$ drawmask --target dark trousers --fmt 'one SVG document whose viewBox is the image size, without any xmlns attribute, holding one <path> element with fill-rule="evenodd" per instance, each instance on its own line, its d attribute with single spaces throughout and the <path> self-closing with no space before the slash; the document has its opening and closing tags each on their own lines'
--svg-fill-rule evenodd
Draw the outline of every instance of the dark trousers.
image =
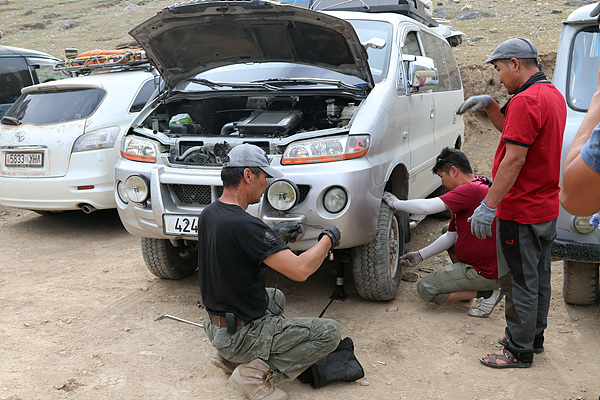
<svg viewBox="0 0 600 400">
<path fill-rule="evenodd" d="M 551 247 L 556 235 L 556 220 L 530 225 L 521 224 L 513 221 L 507 221 L 497 218 L 497 247 L 499 280 L 502 291 L 506 297 L 505 312 L 507 326 L 505 332 L 508 339 L 507 349 L 523 362 L 533 362 L 533 347 L 542 347 L 551 295 Z"/>
</svg>

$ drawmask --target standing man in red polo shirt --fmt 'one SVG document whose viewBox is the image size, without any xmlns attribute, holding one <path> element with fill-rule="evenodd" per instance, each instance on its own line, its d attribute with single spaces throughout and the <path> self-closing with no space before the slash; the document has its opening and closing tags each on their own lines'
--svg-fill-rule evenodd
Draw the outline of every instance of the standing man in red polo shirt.
<svg viewBox="0 0 600 400">
<path fill-rule="evenodd" d="M 513 97 L 502 107 L 489 96 L 485 95 L 469 97 L 457 112 L 485 110 L 495 127 L 503 133 L 495 156 L 492 171 L 494 184 L 471 218 L 471 231 L 481 239 L 491 235 L 492 223 L 497 216 L 497 246 L 499 281 L 506 298 L 505 312 L 507 325 L 504 335 L 497 340 L 505 347 L 496 353 L 479 359 L 486 366 L 497 368 L 522 368 L 531 366 L 534 354 L 542 351 L 551 293 L 551 247 L 556 234 L 556 219 L 559 213 L 559 186 L 562 139 L 566 120 L 566 107 L 564 98 L 539 69 L 537 49 L 528 39 L 517 38 L 507 40 L 498 46 L 485 63 L 492 63 L 499 74 L 500 82 Z"/>
</svg>

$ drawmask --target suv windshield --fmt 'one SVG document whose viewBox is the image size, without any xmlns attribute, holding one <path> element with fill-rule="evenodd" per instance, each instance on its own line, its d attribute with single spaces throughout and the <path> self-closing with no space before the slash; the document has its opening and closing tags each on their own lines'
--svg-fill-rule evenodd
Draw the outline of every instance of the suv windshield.
<svg viewBox="0 0 600 400">
<path fill-rule="evenodd" d="M 567 89 L 567 101 L 570 107 L 576 110 L 584 112 L 588 110 L 593 95 L 597 90 L 597 85 L 590 82 L 591 77 L 597 78 L 600 65 L 600 36 L 597 25 L 583 29 L 578 32 L 572 44 Z"/>
<path fill-rule="evenodd" d="M 105 90 L 99 89 L 85 89 L 81 90 L 71 90 L 55 92 L 32 93 L 20 96 L 8 111 L 2 120 L 2 124 L 17 124 L 21 123 L 46 124 L 71 121 L 78 119 L 86 118 L 93 113 L 106 94 Z"/>
</svg>

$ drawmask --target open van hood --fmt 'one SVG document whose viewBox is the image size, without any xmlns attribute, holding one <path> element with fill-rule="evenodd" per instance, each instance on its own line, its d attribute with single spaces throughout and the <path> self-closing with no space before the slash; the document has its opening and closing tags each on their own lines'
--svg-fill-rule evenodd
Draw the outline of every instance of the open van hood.
<svg viewBox="0 0 600 400">
<path fill-rule="evenodd" d="M 256 62 L 289 62 L 316 66 L 357 77 L 366 82 L 371 89 L 374 85 L 367 61 L 367 54 L 352 26 L 348 22 L 326 14 L 293 6 L 263 1 L 197 1 L 167 7 L 129 32 L 139 43 L 156 66 L 169 88 L 173 87 L 180 81 L 217 67 L 234 64 Z"/>
</svg>

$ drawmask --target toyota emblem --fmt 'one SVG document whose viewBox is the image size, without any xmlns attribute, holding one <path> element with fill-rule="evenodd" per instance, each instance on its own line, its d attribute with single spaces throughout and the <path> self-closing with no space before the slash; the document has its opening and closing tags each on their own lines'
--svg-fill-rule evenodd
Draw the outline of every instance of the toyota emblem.
<svg viewBox="0 0 600 400">
<path fill-rule="evenodd" d="M 23 142 L 26 136 L 24 132 L 20 131 L 15 133 L 15 140 L 18 142 Z"/>
</svg>

